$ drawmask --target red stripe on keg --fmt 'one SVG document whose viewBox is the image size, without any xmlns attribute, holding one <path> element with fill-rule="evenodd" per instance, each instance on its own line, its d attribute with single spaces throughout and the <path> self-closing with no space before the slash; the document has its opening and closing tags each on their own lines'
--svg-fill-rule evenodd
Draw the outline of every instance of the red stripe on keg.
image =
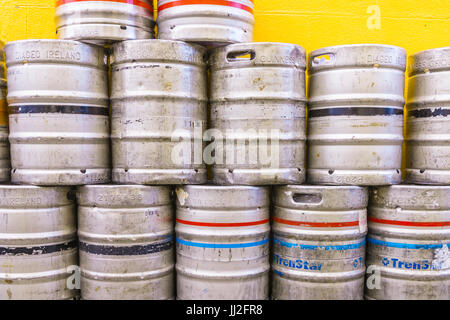
<svg viewBox="0 0 450 320">
<path fill-rule="evenodd" d="M 275 217 L 274 216 L 274 221 L 278 223 L 295 226 L 300 226 L 318 228 L 331 228 L 348 227 L 359 226 L 359 221 L 343 222 L 335 222 L 331 223 L 323 222 L 312 222 L 294 221 L 282 219 Z"/>
<path fill-rule="evenodd" d="M 102 0 L 100 1 L 112 2 L 129 4 L 137 6 L 142 7 L 150 11 L 153 11 L 153 6 L 147 3 L 140 0 Z M 91 0 L 57 0 L 56 5 L 57 7 L 65 4 L 77 2 L 85 2 L 92 1 L 97 2 L 99 1 Z"/>
<path fill-rule="evenodd" d="M 199 222 L 189 221 L 178 219 L 176 219 L 177 222 L 183 224 L 195 226 L 212 227 L 242 227 L 260 225 L 265 224 L 270 222 L 269 218 L 264 220 L 251 222 L 235 223 L 211 223 Z"/>
<path fill-rule="evenodd" d="M 368 221 L 376 223 L 383 224 L 402 226 L 426 227 L 441 227 L 450 226 L 450 221 L 444 222 L 421 222 L 401 221 L 389 220 L 373 218 L 374 217 L 368 217 Z"/>
<path fill-rule="evenodd" d="M 247 11 L 253 14 L 253 8 L 250 7 L 246 5 L 236 2 L 232 1 L 218 0 L 181 0 L 177 1 L 174 1 L 163 4 L 159 6 L 158 7 L 158 11 L 160 12 L 166 9 L 179 6 L 188 5 L 216 5 L 233 7 Z"/>
</svg>

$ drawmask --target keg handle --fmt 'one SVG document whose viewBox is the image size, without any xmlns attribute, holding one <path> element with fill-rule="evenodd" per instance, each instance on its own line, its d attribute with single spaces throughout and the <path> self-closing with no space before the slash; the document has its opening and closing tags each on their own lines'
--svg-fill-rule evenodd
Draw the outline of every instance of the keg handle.
<svg viewBox="0 0 450 320">
<path fill-rule="evenodd" d="M 318 67 L 323 66 L 334 65 L 335 63 L 335 54 L 333 53 L 323 53 L 325 54 L 320 54 L 315 56 L 311 58 L 311 63 L 313 67 Z"/>
<path fill-rule="evenodd" d="M 228 52 L 226 57 L 227 61 L 231 63 L 234 62 L 246 61 L 251 61 L 255 59 L 256 57 L 256 53 L 254 50 L 248 49 L 250 50 L 246 50 L 232 51 Z"/>
<path fill-rule="evenodd" d="M 318 193 L 300 193 L 296 192 L 292 194 L 292 201 L 296 204 L 297 204 L 318 205 L 322 203 L 323 199 L 323 198 L 322 194 Z"/>
</svg>

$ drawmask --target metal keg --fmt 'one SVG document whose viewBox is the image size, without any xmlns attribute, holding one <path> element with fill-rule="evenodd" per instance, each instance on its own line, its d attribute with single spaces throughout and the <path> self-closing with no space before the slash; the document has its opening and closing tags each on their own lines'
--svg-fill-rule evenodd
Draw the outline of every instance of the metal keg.
<svg viewBox="0 0 450 320">
<path fill-rule="evenodd" d="M 205 161 L 212 166 L 214 183 L 224 185 L 257 185 L 302 184 L 305 179 L 305 145 L 306 141 L 305 122 L 306 99 L 305 94 L 305 79 L 306 57 L 304 49 L 296 45 L 277 43 L 247 43 L 227 46 L 213 51 L 211 57 L 211 125 L 214 130 L 210 133 L 216 140 L 211 144 L 216 146 L 212 156 L 208 160 L 208 149 L 205 149 Z"/>
<path fill-rule="evenodd" d="M 383 187 L 372 190 L 369 208 L 368 227 L 369 227 L 367 259 L 368 275 L 366 293 L 367 299 L 390 300 L 450 300 L 450 186 L 424 186 L 401 185 L 389 187 Z"/>
<path fill-rule="evenodd" d="M 91 46 L 73 41 L 51 40 L 25 40 L 7 43 L 6 48 L 6 57 L 8 85 L 12 178 L 13 183 L 40 185 L 76 185 L 105 183 L 110 180 L 110 132 L 109 120 L 107 74 L 107 58 L 103 48 Z"/>
<path fill-rule="evenodd" d="M 309 156 L 308 182 L 314 184 L 337 185 L 359 185 L 370 186 L 400 184 L 401 178 L 403 127 L 404 89 L 406 62 L 406 53 L 404 49 L 392 46 L 371 44 L 369 45 L 348 45 L 324 48 L 312 52 L 309 59 L 309 73 L 310 77 L 309 96 L 308 150 Z"/>
<path fill-rule="evenodd" d="M 177 249 L 177 295 L 179 300 L 261 300 L 269 298 L 269 235 L 270 231 L 269 210 L 269 188 L 258 187 L 232 186 L 228 187 L 207 185 L 199 186 L 181 186 L 176 189 L 177 203 L 176 235 Z"/>
<path fill-rule="evenodd" d="M 136 40 L 119 43 L 113 47 L 112 64 L 112 129 L 113 181 L 117 183 L 153 185 L 158 184 L 200 184 L 207 180 L 207 172 L 202 158 L 203 146 L 203 133 L 206 129 L 206 108 L 207 100 L 205 50 L 201 47 L 177 41 L 159 40 Z"/>
<path fill-rule="evenodd" d="M 450 78 L 450 47 L 420 52 L 411 57 L 407 111 L 407 133 L 406 137 L 407 165 L 406 173 L 408 183 L 450 185 L 450 92 L 449 88 Z"/>
<path fill-rule="evenodd" d="M 0 185 L 0 240 L 0 300 L 48 300 L 73 299 L 78 295 L 77 284 L 78 254 L 76 236 L 75 204 L 69 193 L 71 189 L 67 187 L 54 187 L 50 188 L 29 186 L 20 186 Z"/>
<path fill-rule="evenodd" d="M 0 182 L 5 182 L 10 180 L 10 155 L 8 137 L 9 133 L 8 124 L 8 117 L 6 96 L 7 94 L 6 89 L 6 67 L 4 61 L 4 43 L 0 40 Z"/>
<path fill-rule="evenodd" d="M 153 0 L 108 0 L 96 1 L 92 0 L 88 1 L 84 0 L 56 0 L 56 16 L 57 35 L 59 39 L 68 40 L 77 40 L 95 43 L 102 45 L 119 41 L 137 39 L 146 39 L 154 37 Z"/>
<path fill-rule="evenodd" d="M 158 0 L 158 39 L 178 40 L 197 43 L 204 46 L 213 47 L 220 46 L 232 43 L 253 42 L 253 31 L 255 22 L 254 17 L 254 5 L 253 0 L 235 0 L 231 1 L 201 0 L 184 0 L 180 1 L 168 0 Z"/>
<path fill-rule="evenodd" d="M 367 219 L 368 189 L 354 186 L 289 186 L 275 187 L 274 194 L 272 281 L 272 298 L 278 300 L 362 300 L 364 293 L 365 261 L 365 249 L 367 229 Z"/>
<path fill-rule="evenodd" d="M 87 300 L 155 300 L 174 299 L 175 295 L 174 254 L 173 243 L 174 225 L 173 208 L 171 204 L 171 190 L 167 187 L 135 186 L 119 185 L 81 186 L 77 191 L 79 228 L 78 233 L 80 244 L 81 298 Z"/>
</svg>

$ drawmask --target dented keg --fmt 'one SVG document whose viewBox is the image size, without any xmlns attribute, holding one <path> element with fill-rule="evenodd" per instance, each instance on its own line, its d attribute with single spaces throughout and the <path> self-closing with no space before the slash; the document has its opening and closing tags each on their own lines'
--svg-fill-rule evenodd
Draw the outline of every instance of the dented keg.
<svg viewBox="0 0 450 320">
<path fill-rule="evenodd" d="M 203 184 L 207 178 L 207 171 L 202 159 L 203 133 L 206 128 L 206 106 L 207 100 L 205 50 L 201 47 L 177 41 L 159 40 L 135 40 L 116 44 L 113 49 L 112 64 L 112 94 L 111 98 L 112 116 L 113 181 L 117 183 L 132 184 Z"/>
<path fill-rule="evenodd" d="M 171 203 L 171 190 L 167 187 L 133 186 L 120 185 L 81 186 L 76 193 L 79 205 L 78 213 L 80 249 L 81 291 L 82 299 L 89 300 L 155 300 L 174 299 L 175 293 L 173 235 L 174 231 L 173 210 Z"/>
<path fill-rule="evenodd" d="M 10 155 L 8 137 L 9 132 L 8 125 L 8 116 L 6 96 L 7 92 L 6 91 L 6 67 L 4 61 L 4 43 L 0 41 L 0 182 L 5 182 L 10 180 Z"/>
<path fill-rule="evenodd" d="M 424 186 L 400 185 L 398 186 L 377 188 L 372 190 L 368 221 L 369 229 L 367 259 L 368 275 L 366 293 L 367 299 L 392 300 L 450 300 L 450 187 L 436 186 Z"/>
<path fill-rule="evenodd" d="M 364 293 L 365 259 L 365 238 L 367 231 L 367 217 L 368 189 L 352 186 L 292 186 L 276 187 L 274 198 L 272 280 L 272 298 L 278 300 L 362 300 Z"/>
<path fill-rule="evenodd" d="M 106 0 L 98 1 L 92 0 L 88 1 L 84 0 L 57 0 L 56 5 L 56 17 L 57 35 L 59 39 L 85 41 L 100 44 L 106 44 L 119 41 L 128 40 L 154 38 L 153 0 Z"/>
<path fill-rule="evenodd" d="M 168 0 L 158 0 L 158 39 L 178 40 L 197 43 L 201 45 L 212 47 L 224 45 L 232 43 L 253 42 L 254 16 L 254 5 L 253 0 L 244 0 L 222 1 L 211 0 L 201 1 L 184 0 L 180 1 Z"/>
<path fill-rule="evenodd" d="M 305 181 L 305 144 L 306 140 L 305 123 L 306 98 L 305 93 L 305 78 L 306 58 L 304 49 L 296 45 L 277 43 L 249 43 L 245 44 L 236 44 L 217 49 L 211 54 L 211 125 L 214 130 L 210 133 L 216 139 L 210 146 L 215 146 L 215 150 L 205 149 L 205 154 L 210 155 L 211 159 L 204 159 L 208 164 L 212 164 L 213 178 L 214 183 L 224 185 L 255 185 L 300 184 Z"/>
<path fill-rule="evenodd" d="M 270 230 L 269 213 L 269 190 L 262 187 L 253 187 L 235 186 L 231 187 L 209 186 L 181 186 L 176 190 L 177 200 L 177 221 L 176 225 L 177 245 L 177 293 L 178 299 L 185 300 L 260 300 L 269 298 L 269 234 Z"/>
<path fill-rule="evenodd" d="M 348 45 L 320 49 L 311 53 L 309 63 L 310 84 L 309 88 L 308 139 L 309 157 L 308 182 L 315 184 L 340 185 L 385 185 L 400 184 L 401 178 L 403 127 L 404 88 L 406 62 L 406 54 L 404 49 L 398 47 L 383 45 Z"/>
<path fill-rule="evenodd" d="M 43 185 L 76 185 L 104 183 L 110 180 L 110 163 L 109 120 L 107 75 L 106 65 L 108 61 L 103 49 L 73 41 L 49 40 L 25 40 L 12 42 L 6 44 L 6 56 L 8 84 L 8 90 L 12 175 L 12 182 L 17 183 Z"/>
<path fill-rule="evenodd" d="M 75 203 L 70 198 L 68 187 L 51 188 L 27 186 L 14 186 L 2 185 L 0 189 L 0 240 L 0 300 L 47 300 L 74 299 L 78 294 L 74 272 L 76 272 L 78 263 L 78 254 L 76 236 Z"/>
<path fill-rule="evenodd" d="M 407 111 L 407 128 L 406 143 L 407 165 L 406 173 L 408 183 L 450 185 L 450 97 L 449 93 L 450 75 L 450 47 L 424 51 L 414 55 L 411 59 Z"/>
</svg>

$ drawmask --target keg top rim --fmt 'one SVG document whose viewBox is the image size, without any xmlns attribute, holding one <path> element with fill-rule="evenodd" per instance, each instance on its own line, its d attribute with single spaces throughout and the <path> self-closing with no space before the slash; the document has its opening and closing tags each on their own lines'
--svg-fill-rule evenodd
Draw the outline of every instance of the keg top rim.
<svg viewBox="0 0 450 320">
<path fill-rule="evenodd" d="M 431 70 L 435 71 L 444 70 L 448 70 L 450 67 L 450 47 L 440 47 L 442 48 L 437 48 L 420 51 L 410 56 L 409 75 L 413 76 L 418 73 L 425 73 Z"/>
<path fill-rule="evenodd" d="M 358 190 L 363 191 L 368 190 L 368 187 L 360 186 L 343 185 L 341 186 L 321 185 L 287 185 L 283 186 L 276 187 L 274 188 L 285 189 L 297 189 L 300 191 L 303 189 L 324 190 L 336 190 L 341 191 Z"/>
<path fill-rule="evenodd" d="M 310 75 L 323 70 L 328 70 L 338 68 L 345 68 L 349 67 L 354 68 L 383 68 L 396 69 L 405 73 L 407 65 L 407 53 L 405 49 L 397 46 L 382 44 L 352 44 L 350 45 L 343 45 L 326 47 L 312 51 L 308 57 L 308 72 Z"/>
<path fill-rule="evenodd" d="M 233 185 L 222 185 L 205 184 L 203 185 L 188 185 L 178 186 L 177 189 L 185 189 L 183 188 L 202 190 L 227 191 L 230 190 L 238 190 L 251 191 L 266 190 L 269 188 L 265 186 L 255 186 Z"/>
<path fill-rule="evenodd" d="M 128 40 L 122 41 L 112 44 L 112 48 L 122 45 L 127 44 L 151 43 L 168 43 L 166 44 L 172 43 L 182 45 L 188 47 L 192 47 L 197 49 L 200 51 L 206 51 L 206 48 L 200 45 L 194 43 L 190 43 L 178 40 L 160 39 L 135 39 L 133 40 Z"/>
<path fill-rule="evenodd" d="M 213 49 L 212 51 L 221 50 L 223 50 L 229 48 L 240 46 L 263 46 L 268 45 L 287 46 L 294 46 L 300 48 L 304 51 L 306 52 L 306 51 L 303 46 L 294 43 L 276 42 L 264 41 L 260 41 L 262 42 L 252 42 L 234 43 L 227 45 L 218 47 Z"/>
<path fill-rule="evenodd" d="M 84 46 L 83 45 L 90 47 L 98 48 L 102 49 L 103 47 L 96 45 L 88 43 L 78 41 L 74 40 L 51 39 L 50 39 L 20 39 L 22 40 L 18 40 L 7 42 L 5 46 L 6 47 L 7 47 L 14 44 L 29 43 L 50 43 L 48 44 L 64 43 L 78 45 Z"/>
<path fill-rule="evenodd" d="M 84 190 L 88 191 L 91 190 L 111 189 L 118 188 L 139 189 L 152 189 L 154 190 L 161 189 L 161 190 L 170 188 L 167 186 L 161 185 L 157 186 L 143 185 L 123 184 L 125 185 L 119 184 L 100 184 L 98 185 L 86 185 L 77 187 L 77 190 L 81 192 Z"/>
<path fill-rule="evenodd" d="M 321 48 L 311 51 L 310 55 L 312 55 L 318 52 L 325 51 L 333 49 L 341 49 L 352 48 L 350 49 L 368 48 L 372 47 L 376 48 L 397 49 L 398 49 L 405 52 L 406 55 L 406 49 L 402 47 L 394 45 L 385 44 L 371 43 L 361 43 L 359 44 L 354 44 L 334 45 Z"/>
<path fill-rule="evenodd" d="M 0 183 L 0 190 L 9 190 L 7 189 L 14 190 L 27 190 L 29 189 L 46 191 L 61 190 L 67 189 L 68 190 L 72 189 L 72 187 L 70 186 L 45 186 L 25 185 L 19 185 L 7 184 L 1 185 Z"/>
<path fill-rule="evenodd" d="M 410 56 L 415 57 L 422 55 L 426 53 L 440 52 L 445 51 L 449 51 L 449 55 L 450 53 L 450 46 L 446 46 L 448 47 L 442 47 L 434 48 L 423 50 L 417 52 Z"/>
<path fill-rule="evenodd" d="M 450 193 L 450 185 L 444 186 L 446 185 L 419 185 L 399 184 L 401 185 L 383 186 L 379 187 L 375 187 L 372 189 L 373 191 L 383 189 L 388 190 L 386 189 L 397 190 L 395 189 L 402 190 L 431 190 L 429 191 L 436 190 L 448 190 Z"/>
</svg>

